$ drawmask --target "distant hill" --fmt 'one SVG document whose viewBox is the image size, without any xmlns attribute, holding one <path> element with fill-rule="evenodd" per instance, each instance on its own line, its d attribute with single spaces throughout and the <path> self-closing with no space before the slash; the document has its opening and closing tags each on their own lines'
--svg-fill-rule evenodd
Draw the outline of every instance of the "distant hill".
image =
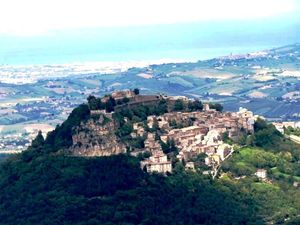
<svg viewBox="0 0 300 225">
<path fill-rule="evenodd" d="M 116 90 L 131 89 L 137 87 L 145 94 L 183 95 L 191 98 L 200 97 L 206 101 L 222 102 L 226 110 L 236 110 L 240 107 L 245 107 L 256 113 L 268 118 L 288 120 L 298 120 L 300 115 L 299 95 L 300 87 L 299 78 L 300 74 L 299 43 L 275 49 L 240 55 L 231 55 L 193 63 L 173 63 L 158 65 L 153 65 L 143 68 L 132 68 L 126 71 L 109 74 L 92 73 L 76 74 L 72 71 L 72 77 L 68 76 L 68 68 L 65 69 L 66 77 L 56 78 L 47 77 L 40 79 L 37 83 L 16 85 L 0 83 L 1 91 L 0 105 L 9 109 L 0 112 L 0 124 L 5 125 L 38 120 L 60 120 L 65 111 L 83 102 L 88 94 L 102 96 Z M 34 113 L 26 111 L 34 107 L 38 108 Z M 55 117 L 45 117 L 42 113 L 49 113 Z M 62 103 L 60 108 L 55 107 L 56 101 Z M 74 101 L 67 102 L 66 95 Z M 50 100 L 42 99 L 46 96 L 50 96 Z M 44 74 L 49 68 L 45 66 Z M 28 106 L 23 107 L 27 102 Z M 23 68 L 29 70 L 31 68 Z"/>
<path fill-rule="evenodd" d="M 300 120 L 300 85 L 299 78 L 300 74 L 299 51 L 299 43 L 274 49 L 239 55 L 230 55 L 192 63 L 169 63 L 158 65 L 152 65 L 142 68 L 132 68 L 125 71 L 106 69 L 102 71 L 112 71 L 107 74 L 101 73 L 88 65 L 78 72 L 76 67 L 60 66 L 56 67 L 65 77 L 57 77 L 51 66 L 47 65 L 33 68 L 29 67 L 3 67 L 3 72 L 18 76 L 23 79 L 23 72 L 35 74 L 40 70 L 43 76 L 39 78 L 37 82 L 21 84 L 0 83 L 0 137 L 9 137 L 0 139 L 0 144 L 7 150 L 15 149 L 19 146 L 24 148 L 32 139 L 33 135 L 29 133 L 35 129 L 36 125 L 44 127 L 54 127 L 65 120 L 73 108 L 85 102 L 87 96 L 92 95 L 100 97 L 117 90 L 132 89 L 138 87 L 144 95 L 179 95 L 191 98 L 199 98 L 203 101 L 221 103 L 226 111 L 236 111 L 241 107 L 247 108 L 252 111 L 271 120 Z M 21 136 L 21 140 L 16 141 L 14 136 Z M 7 80 L 11 79 L 4 75 Z"/>
<path fill-rule="evenodd" d="M 279 48 L 241 55 L 234 55 L 193 63 L 180 63 L 159 65 L 155 65 L 140 69 L 134 68 L 119 74 L 115 78 L 114 75 L 96 78 L 101 80 L 103 91 L 110 91 L 135 87 L 139 87 L 143 93 L 162 93 L 170 95 L 184 95 L 191 98 L 198 97 L 207 101 L 211 101 L 222 102 L 226 110 L 236 110 L 240 107 L 245 107 L 253 111 L 268 118 L 281 119 L 285 120 L 290 119 L 298 120 L 300 106 L 298 98 L 299 92 L 300 61 L 299 44 L 295 44 Z"/>
</svg>

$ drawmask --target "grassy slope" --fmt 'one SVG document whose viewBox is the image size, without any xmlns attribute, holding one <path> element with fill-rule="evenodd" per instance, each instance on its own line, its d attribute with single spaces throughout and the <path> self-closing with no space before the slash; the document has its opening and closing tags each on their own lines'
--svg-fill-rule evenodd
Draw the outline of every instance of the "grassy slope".
<svg viewBox="0 0 300 225">
<path fill-rule="evenodd" d="M 289 173 L 280 172 L 277 167 L 281 165 L 290 166 L 298 166 L 298 162 L 291 162 L 289 155 L 285 155 L 281 153 L 275 153 L 259 148 L 245 147 L 233 154 L 232 158 L 227 161 L 223 166 L 223 170 L 227 172 L 227 175 L 220 179 L 223 180 L 229 180 L 232 182 L 237 183 L 247 189 L 256 196 L 258 201 L 266 207 L 261 208 L 261 213 L 264 214 L 267 221 L 282 221 L 278 224 L 283 224 L 282 218 L 296 218 L 299 216 L 300 206 L 300 192 L 292 186 L 293 181 L 299 181 L 299 176 L 294 175 L 293 170 Z M 269 182 L 261 181 L 254 177 L 254 173 L 257 168 L 262 168 L 267 169 Z M 235 176 L 244 177 L 238 180 L 234 178 Z"/>
</svg>

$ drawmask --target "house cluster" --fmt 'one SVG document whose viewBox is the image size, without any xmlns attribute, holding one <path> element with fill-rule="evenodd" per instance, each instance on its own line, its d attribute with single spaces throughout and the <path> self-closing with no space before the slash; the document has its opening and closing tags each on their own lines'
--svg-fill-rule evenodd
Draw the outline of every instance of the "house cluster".
<svg viewBox="0 0 300 225">
<path fill-rule="evenodd" d="M 99 115 L 99 119 L 96 122 L 91 120 L 76 129 L 73 135 L 73 143 L 72 150 L 75 155 L 96 156 L 108 155 L 126 152 L 126 149 L 130 151 L 132 155 L 137 155 L 140 153 L 149 152 L 151 157 L 141 162 L 141 167 L 149 172 L 156 172 L 163 173 L 172 172 L 172 163 L 163 151 L 162 146 L 170 149 L 178 148 L 178 155 L 172 154 L 172 159 L 176 158 L 180 161 L 184 162 L 188 169 L 194 170 L 195 166 L 192 161 L 201 153 L 206 153 L 205 164 L 217 168 L 233 151 L 233 147 L 223 142 L 225 135 L 232 139 L 238 138 L 243 133 L 252 133 L 255 119 L 254 114 L 246 109 L 242 108 L 237 112 L 220 112 L 214 109 L 210 109 L 209 104 L 204 104 L 203 111 L 185 112 L 171 112 L 158 116 L 153 115 L 147 117 L 147 121 L 133 124 L 133 128 L 131 134 L 131 138 L 143 138 L 144 149 L 134 149 L 125 143 L 119 142 L 115 134 L 116 125 L 113 121 L 112 115 L 114 112 L 108 113 L 103 110 L 91 110 L 92 115 Z M 170 97 L 159 95 L 137 95 L 132 91 L 128 90 L 111 93 L 114 99 L 131 98 L 130 102 L 126 103 L 126 107 L 130 107 L 136 104 L 143 104 L 154 103 L 163 99 L 173 104 L 176 100 L 180 99 L 185 103 L 189 102 L 186 97 Z M 103 124 L 104 117 L 108 117 L 110 122 Z M 125 107 L 121 105 L 115 107 L 115 112 L 120 108 Z M 124 118 L 126 123 L 129 118 Z M 97 126 L 98 122 L 102 126 Z"/>
<path fill-rule="evenodd" d="M 289 128 L 298 129 L 300 128 L 300 122 L 298 121 L 290 121 L 288 122 L 273 122 L 273 124 L 276 128 L 278 131 L 287 136 L 290 140 L 298 144 L 300 144 L 300 137 L 296 135 L 292 134 L 286 135 L 288 134 L 285 134 L 285 128 Z"/>
<path fill-rule="evenodd" d="M 210 109 L 208 104 L 205 104 L 204 111 L 190 112 L 177 112 L 167 113 L 161 116 L 149 116 L 147 120 L 147 124 L 150 129 L 157 126 L 164 132 L 160 137 L 160 140 L 166 143 L 171 140 L 173 140 L 177 148 L 180 150 L 177 158 L 181 161 L 189 162 L 188 166 L 193 168 L 191 160 L 201 153 L 205 153 L 207 156 L 205 163 L 210 166 L 217 166 L 233 152 L 233 147 L 223 142 L 223 137 L 225 133 L 231 138 L 238 138 L 241 132 L 253 133 L 254 129 L 253 127 L 255 119 L 253 113 L 241 107 L 238 112 L 219 112 L 213 109 Z M 155 171 L 164 173 L 171 171 L 166 171 L 164 166 L 160 166 L 160 162 L 151 159 L 156 159 L 155 156 L 159 157 L 163 154 L 161 150 L 160 144 L 154 134 L 148 133 L 145 142 L 145 149 L 150 152 L 151 152 L 154 157 L 142 162 L 142 166 L 149 165 L 146 170 L 151 172 Z M 134 124 L 134 129 L 133 136 L 141 136 L 145 135 L 145 130 L 140 124 Z M 181 128 L 174 129 L 173 124 L 180 125 L 186 125 Z M 164 161 L 164 163 L 169 163 L 170 166 L 172 162 Z"/>
<path fill-rule="evenodd" d="M 275 122 L 271 123 L 276 127 L 276 129 L 282 133 L 284 133 L 284 128 L 291 127 L 295 129 L 298 128 L 300 128 L 300 122 L 298 121 L 291 121 L 287 122 Z"/>
<path fill-rule="evenodd" d="M 143 169 L 145 168 L 147 172 L 158 172 L 163 173 L 172 172 L 172 165 L 170 161 L 168 160 L 167 155 L 162 152 L 164 151 L 159 150 L 157 151 L 153 151 L 152 156 L 149 158 L 145 160 L 141 161 L 141 166 Z"/>
<path fill-rule="evenodd" d="M 148 152 L 152 153 L 151 154 L 150 158 L 141 161 L 141 167 L 142 169 L 146 169 L 146 171 L 150 173 L 154 172 L 165 173 L 169 172 L 170 174 L 172 171 L 172 164 L 170 160 L 168 160 L 167 155 L 163 153 L 162 148 L 160 143 L 156 138 L 154 133 L 149 132 L 145 141 L 144 142 L 145 150 L 143 151 Z M 142 127 L 135 124 L 134 129 L 135 127 L 136 134 L 143 136 L 145 131 Z"/>
</svg>

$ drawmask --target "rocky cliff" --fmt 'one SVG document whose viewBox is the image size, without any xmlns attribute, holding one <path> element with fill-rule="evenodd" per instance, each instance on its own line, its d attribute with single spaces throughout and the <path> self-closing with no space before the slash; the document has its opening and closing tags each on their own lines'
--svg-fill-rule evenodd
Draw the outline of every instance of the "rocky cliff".
<svg viewBox="0 0 300 225">
<path fill-rule="evenodd" d="M 78 156 L 108 156 L 127 152 L 125 146 L 120 142 L 115 134 L 116 129 L 116 125 L 110 114 L 103 114 L 99 113 L 94 115 L 87 121 L 74 129 L 74 132 L 72 138 L 73 140 L 73 144 L 70 149 L 71 154 Z"/>
</svg>

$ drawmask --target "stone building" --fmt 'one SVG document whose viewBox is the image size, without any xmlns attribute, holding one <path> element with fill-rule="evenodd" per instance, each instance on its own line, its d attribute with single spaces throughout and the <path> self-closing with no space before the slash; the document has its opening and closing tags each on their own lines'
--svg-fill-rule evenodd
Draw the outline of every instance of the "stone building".
<svg viewBox="0 0 300 225">
<path fill-rule="evenodd" d="M 155 172 L 162 173 L 172 172 L 172 166 L 171 161 L 168 160 L 166 155 L 161 151 L 155 151 L 150 158 L 143 161 L 141 161 L 141 167 L 142 169 L 146 169 L 147 172 L 151 173 Z"/>
<path fill-rule="evenodd" d="M 158 140 L 157 142 L 155 139 L 155 134 L 153 133 L 148 133 L 146 140 L 144 141 L 145 149 L 146 150 L 148 150 L 150 152 L 154 152 L 161 151 L 162 149 L 160 144 Z"/>
<path fill-rule="evenodd" d="M 122 99 L 125 98 L 132 98 L 136 95 L 135 94 L 133 91 L 129 90 L 124 90 L 120 91 L 116 91 L 111 94 L 112 97 L 116 100 Z"/>
<path fill-rule="evenodd" d="M 133 126 L 133 133 L 132 131 L 131 136 L 134 138 L 139 137 L 143 137 L 146 133 L 144 128 L 142 124 L 140 123 L 134 123 Z"/>
</svg>

